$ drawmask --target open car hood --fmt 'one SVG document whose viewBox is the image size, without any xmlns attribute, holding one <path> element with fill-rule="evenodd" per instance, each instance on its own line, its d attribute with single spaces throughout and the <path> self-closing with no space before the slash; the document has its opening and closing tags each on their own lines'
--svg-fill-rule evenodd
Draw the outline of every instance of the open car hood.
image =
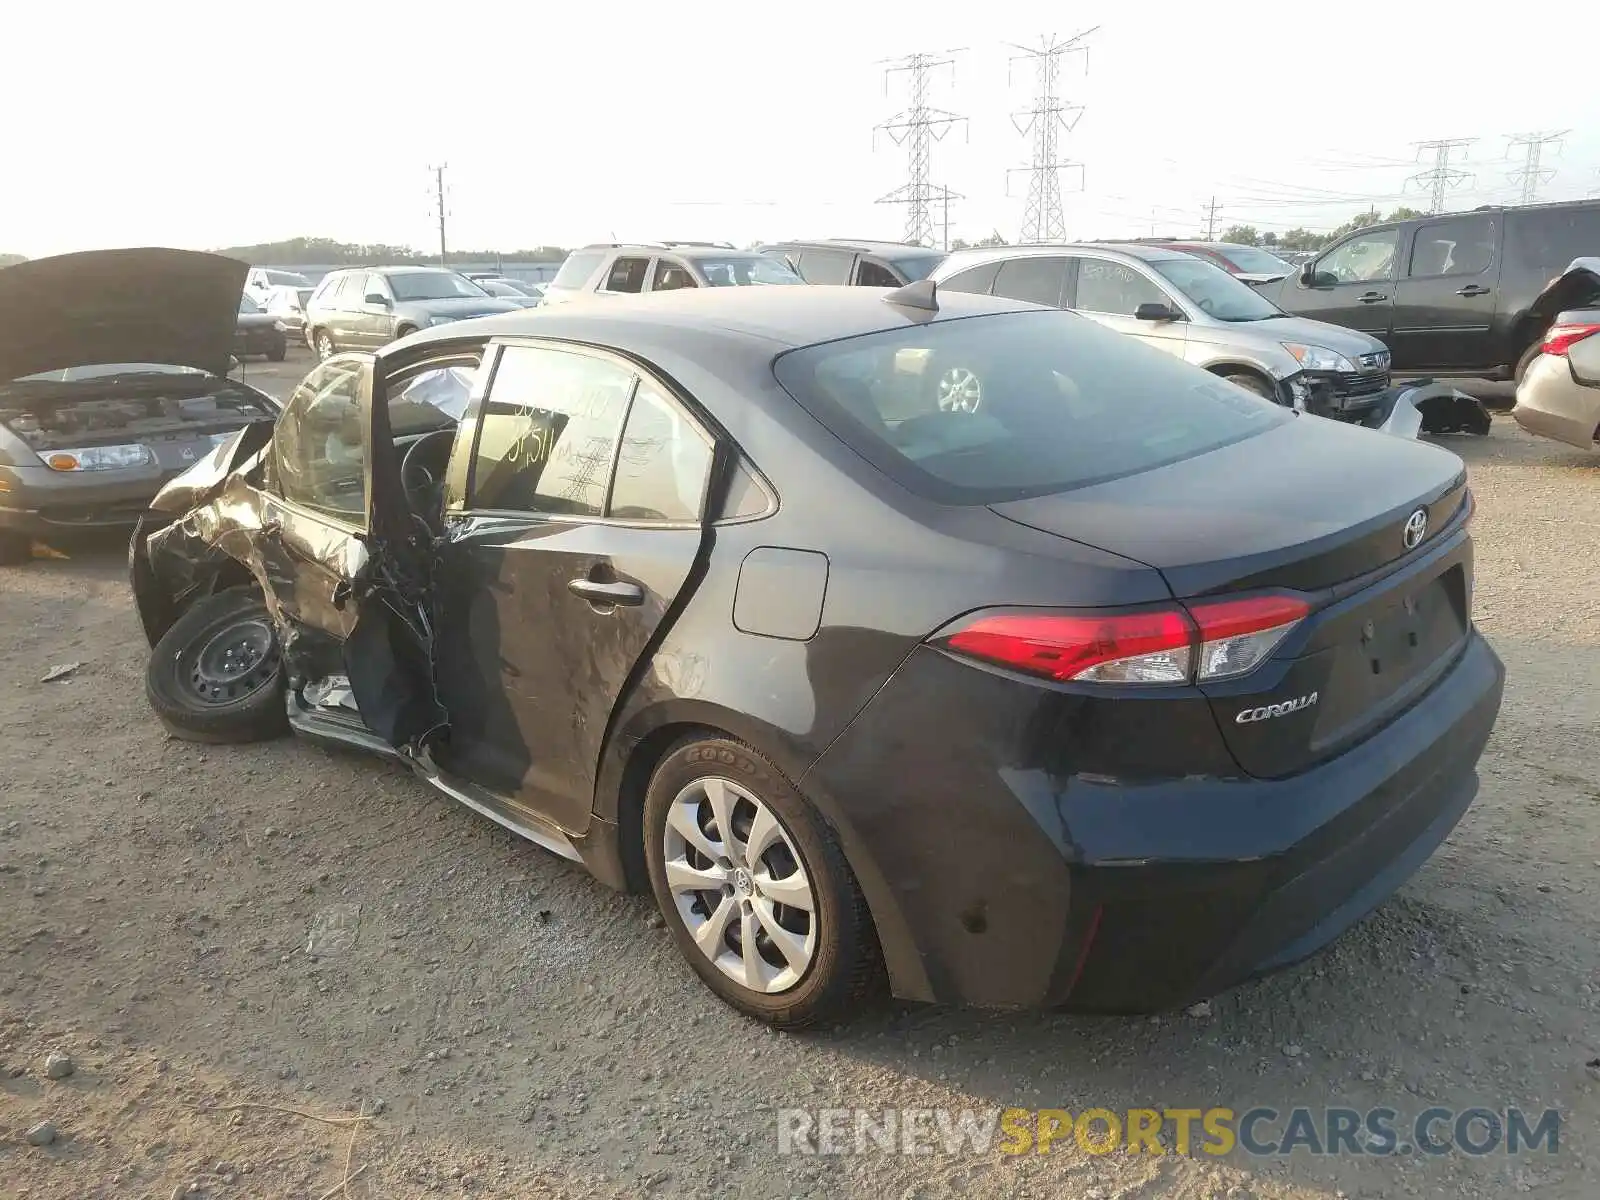
<svg viewBox="0 0 1600 1200">
<path fill-rule="evenodd" d="M 221 255 L 165 248 L 138 248 L 82 252 L 35 260 L 0 269 L 0 382 L 65 368 L 114 363 L 144 363 L 192 367 L 223 376 L 229 371 L 240 297 L 248 271 L 247 264 Z"/>
</svg>

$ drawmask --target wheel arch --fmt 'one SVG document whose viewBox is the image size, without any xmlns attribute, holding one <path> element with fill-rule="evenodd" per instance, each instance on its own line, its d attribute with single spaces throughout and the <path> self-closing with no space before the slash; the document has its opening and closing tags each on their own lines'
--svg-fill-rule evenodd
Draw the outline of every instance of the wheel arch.
<svg viewBox="0 0 1600 1200">
<path fill-rule="evenodd" d="M 893 995 L 909 1000 L 933 1000 L 933 992 L 898 901 L 838 800 L 806 775 L 818 754 L 778 727 L 718 705 L 697 701 L 666 701 L 631 715 L 613 736 L 603 758 L 595 799 L 594 818 L 615 825 L 619 876 L 626 891 L 650 891 L 644 860 L 643 809 L 649 782 L 659 764 L 677 745 L 692 737 L 724 737 L 742 743 L 777 769 L 831 828 L 865 899 L 877 933 Z"/>
<path fill-rule="evenodd" d="M 1204 369 L 1220 377 L 1236 374 L 1248 375 L 1260 381 L 1275 395 L 1278 391 L 1277 381 L 1261 365 L 1241 360 L 1224 360 L 1204 365 Z"/>
</svg>

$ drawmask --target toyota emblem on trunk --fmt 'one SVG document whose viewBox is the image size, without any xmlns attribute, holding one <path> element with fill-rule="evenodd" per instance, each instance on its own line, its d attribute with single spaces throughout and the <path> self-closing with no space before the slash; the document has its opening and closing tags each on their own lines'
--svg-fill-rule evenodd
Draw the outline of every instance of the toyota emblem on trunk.
<svg viewBox="0 0 1600 1200">
<path fill-rule="evenodd" d="M 1428 522 L 1428 516 L 1426 508 L 1419 508 L 1408 517 L 1403 529 L 1403 543 L 1406 550 L 1414 549 L 1425 538 Z"/>
</svg>

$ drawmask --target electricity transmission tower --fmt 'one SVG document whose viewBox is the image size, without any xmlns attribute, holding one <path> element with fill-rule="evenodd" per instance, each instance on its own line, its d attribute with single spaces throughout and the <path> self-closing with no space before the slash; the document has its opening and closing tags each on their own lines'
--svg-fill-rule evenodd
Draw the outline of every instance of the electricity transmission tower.
<svg viewBox="0 0 1600 1200">
<path fill-rule="evenodd" d="M 1065 227 L 1059 173 L 1065 169 L 1077 169 L 1081 184 L 1084 164 L 1059 158 L 1057 146 L 1060 131 L 1072 132 L 1084 111 L 1082 106 L 1063 104 L 1056 91 L 1062 56 L 1082 52 L 1087 59 L 1087 47 L 1081 44 L 1098 26 L 1059 41 L 1053 34 L 1042 37 L 1036 49 L 1013 44 L 1021 53 L 1010 58 L 1011 65 L 1024 60 L 1033 62 L 1036 86 L 1033 107 L 1013 114 L 1012 123 L 1020 134 L 1033 137 L 1032 165 L 1007 171 L 1007 180 L 1018 171 L 1028 173 L 1029 181 L 1021 233 L 1022 242 L 1065 241 Z"/>
<path fill-rule="evenodd" d="M 449 164 L 442 164 L 428 168 L 433 176 L 433 212 L 429 215 L 436 216 L 439 244 L 439 261 L 441 266 L 447 265 L 446 228 L 447 211 L 444 173 Z"/>
<path fill-rule="evenodd" d="M 604 487 L 604 474 L 610 470 L 615 446 L 613 439 L 603 436 L 590 435 L 586 440 L 586 449 L 572 456 L 576 467 L 568 479 L 568 485 L 561 494 L 561 498 L 591 507 L 598 511 L 602 506 L 593 501 L 590 494 L 593 488 Z"/>
<path fill-rule="evenodd" d="M 1511 137 L 1508 142 L 1507 156 L 1520 145 L 1524 151 L 1524 163 L 1520 169 L 1510 172 L 1508 176 L 1513 183 L 1521 186 L 1521 204 L 1531 204 L 1535 202 L 1539 185 L 1550 180 L 1555 174 L 1554 168 L 1542 168 L 1540 164 L 1543 147 L 1547 145 L 1558 145 L 1568 130 L 1546 133 L 1530 133 Z"/>
<path fill-rule="evenodd" d="M 1443 211 L 1446 193 L 1472 178 L 1471 173 L 1451 165 L 1450 159 L 1453 151 L 1470 145 L 1477 139 L 1471 138 L 1441 139 L 1418 143 L 1418 158 L 1420 162 L 1424 151 L 1432 151 L 1434 158 L 1434 166 L 1411 177 L 1409 181 L 1426 186 L 1430 189 L 1430 203 L 1429 212 L 1435 214 Z"/>
<path fill-rule="evenodd" d="M 905 184 L 879 199 L 878 203 L 906 204 L 905 241 L 925 246 L 933 245 L 934 225 L 932 202 L 937 198 L 950 198 L 931 183 L 931 148 L 934 143 L 940 141 L 959 123 L 965 127 L 966 117 L 929 105 L 931 75 L 935 68 L 954 65 L 954 59 L 923 53 L 918 53 L 893 61 L 885 70 L 885 87 L 887 91 L 889 77 L 898 72 L 910 72 L 910 106 L 874 129 L 885 134 L 896 144 L 907 146 L 908 179 Z"/>
</svg>

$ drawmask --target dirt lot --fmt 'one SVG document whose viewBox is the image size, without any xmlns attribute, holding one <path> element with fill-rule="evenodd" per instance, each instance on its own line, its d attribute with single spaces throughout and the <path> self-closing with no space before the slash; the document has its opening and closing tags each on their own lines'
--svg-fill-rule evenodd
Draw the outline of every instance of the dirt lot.
<svg viewBox="0 0 1600 1200">
<path fill-rule="evenodd" d="M 718 1005 L 678 960 L 647 899 L 620 897 L 388 766 L 294 742 L 210 750 L 165 739 L 142 699 L 145 650 L 128 597 L 120 545 L 80 546 L 0 577 L 0 962 L 0 1191 L 15 1197 L 331 1197 L 386 1197 L 686 1196 L 1071 1197 L 1089 1200 L 1533 1195 L 1591 1200 L 1599 1193 L 1600 1000 L 1600 463 L 1523 436 L 1502 418 L 1488 441 L 1462 441 L 1479 496 L 1477 617 L 1510 667 L 1505 710 L 1482 766 L 1483 792 L 1447 846 L 1389 904 L 1312 963 L 1212 1000 L 1208 1013 L 1126 1021 L 894 1008 L 864 1014 L 850 1029 L 801 1037 L 765 1033 Z M 777 1155 L 776 1109 L 795 1107 L 1253 1107 L 1389 1106 L 1408 1117 L 1431 1105 L 1563 1110 L 1557 1155 L 1245 1158 L 1090 1156 L 1061 1141 L 1048 1156 L 870 1154 L 834 1159 Z M 52 1145 L 28 1146 L 24 1131 L 46 1119 L 57 1128 Z M 69 1054 L 76 1070 L 53 1080 L 44 1063 L 53 1050 Z M 284 382 L 306 366 L 302 360 L 251 377 Z M 40 682 L 53 664 L 82 663 L 67 679 Z"/>
</svg>

